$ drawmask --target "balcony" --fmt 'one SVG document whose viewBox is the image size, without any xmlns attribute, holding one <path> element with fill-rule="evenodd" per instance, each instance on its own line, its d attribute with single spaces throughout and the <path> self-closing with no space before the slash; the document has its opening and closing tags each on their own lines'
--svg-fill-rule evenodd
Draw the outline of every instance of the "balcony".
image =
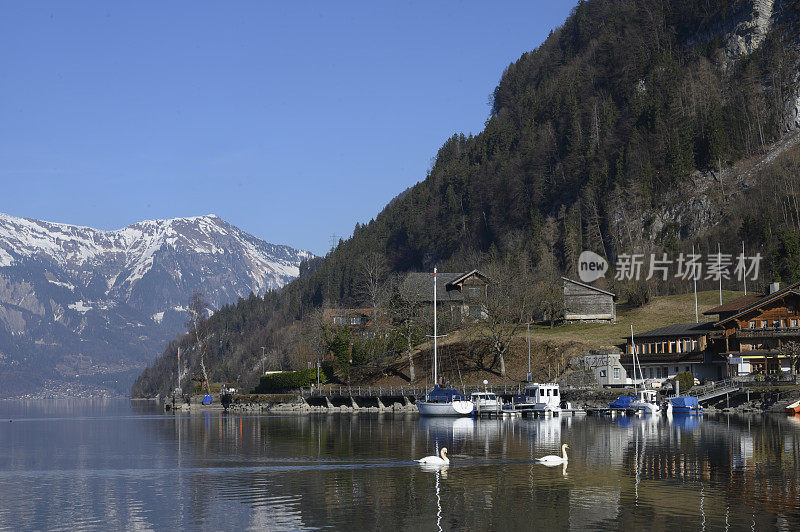
<svg viewBox="0 0 800 532">
<path fill-rule="evenodd" d="M 755 328 L 747 328 L 737 329 L 733 335 L 734 338 L 766 338 L 789 337 L 800 337 L 800 327 L 757 327 Z"/>
</svg>

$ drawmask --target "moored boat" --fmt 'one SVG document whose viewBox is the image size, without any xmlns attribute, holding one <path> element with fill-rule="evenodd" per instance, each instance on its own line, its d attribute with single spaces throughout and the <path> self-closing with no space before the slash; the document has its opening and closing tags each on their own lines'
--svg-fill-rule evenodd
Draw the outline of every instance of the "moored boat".
<svg viewBox="0 0 800 532">
<path fill-rule="evenodd" d="M 676 414 L 681 413 L 702 413 L 703 408 L 699 403 L 697 397 L 687 396 L 679 396 L 668 399 L 672 407 L 672 412 Z"/>
<path fill-rule="evenodd" d="M 631 407 L 631 403 L 635 401 L 637 397 L 631 396 L 626 396 L 624 395 L 619 397 L 614 401 L 609 404 L 610 409 L 627 409 Z"/>
<path fill-rule="evenodd" d="M 524 394 L 521 398 L 523 404 L 533 405 L 532 408 L 534 412 L 557 414 L 561 412 L 559 386 L 557 383 L 534 383 L 526 386 Z"/>
<path fill-rule="evenodd" d="M 630 408 L 646 414 L 652 414 L 660 412 L 661 408 L 657 400 L 657 392 L 654 390 L 641 390 L 637 392 L 636 399 L 630 403 Z"/>
<path fill-rule="evenodd" d="M 423 400 L 415 402 L 421 416 L 466 416 L 471 415 L 474 409 L 473 403 L 456 390 L 441 388 L 436 383 L 433 389 Z M 433 318 L 434 333 L 433 338 L 433 375 L 434 383 L 438 382 L 438 354 L 437 315 L 437 271 L 434 267 L 433 278 Z"/>
<path fill-rule="evenodd" d="M 790 404 L 785 407 L 785 411 L 790 414 L 795 414 L 800 413 L 800 400 Z"/>
<path fill-rule="evenodd" d="M 502 408 L 502 400 L 493 393 L 491 392 L 475 392 L 471 394 L 470 399 L 477 411 L 479 409 L 484 410 L 488 409 L 491 410 Z"/>
<path fill-rule="evenodd" d="M 443 388 L 437 386 L 426 396 L 425 400 L 416 402 L 420 415 L 425 416 L 466 416 L 472 414 L 474 407 L 473 402 L 468 399 L 456 390 Z"/>
</svg>

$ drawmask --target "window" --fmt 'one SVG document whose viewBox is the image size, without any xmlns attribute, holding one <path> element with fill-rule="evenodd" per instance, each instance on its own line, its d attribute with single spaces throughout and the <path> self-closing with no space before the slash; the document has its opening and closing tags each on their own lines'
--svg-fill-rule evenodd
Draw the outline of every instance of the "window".
<svg viewBox="0 0 800 532">
<path fill-rule="evenodd" d="M 355 316 L 350 318 L 350 324 L 353 325 L 357 325 L 361 324 L 362 320 L 360 316 Z"/>
<path fill-rule="evenodd" d="M 605 378 L 607 374 L 607 373 L 605 369 L 601 369 L 600 372 L 600 376 L 601 378 Z"/>
<path fill-rule="evenodd" d="M 620 377 L 620 368 L 618 367 L 614 367 L 613 370 L 613 378 L 615 379 L 619 379 Z"/>
<path fill-rule="evenodd" d="M 554 389 L 552 395 L 555 397 L 559 395 L 559 393 L 557 389 Z"/>
<path fill-rule="evenodd" d="M 468 290 L 468 297 L 471 298 L 480 298 L 481 296 L 481 288 L 477 287 L 470 287 Z"/>
<path fill-rule="evenodd" d="M 342 325 L 345 323 L 344 318 L 345 317 L 337 316 L 333 318 L 333 323 L 336 325 Z"/>
<path fill-rule="evenodd" d="M 750 328 L 756 328 L 757 326 L 756 321 L 750 321 L 749 324 Z"/>
<path fill-rule="evenodd" d="M 481 306 L 477 305 L 472 305 L 470 306 L 469 307 L 469 315 L 474 318 L 481 318 L 482 316 L 482 310 Z"/>
</svg>

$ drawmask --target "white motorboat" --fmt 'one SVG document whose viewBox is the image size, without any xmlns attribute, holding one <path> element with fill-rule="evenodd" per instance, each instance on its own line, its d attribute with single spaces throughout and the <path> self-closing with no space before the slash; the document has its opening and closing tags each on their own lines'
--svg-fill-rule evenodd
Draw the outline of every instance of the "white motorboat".
<svg viewBox="0 0 800 532">
<path fill-rule="evenodd" d="M 532 404 L 534 412 L 557 414 L 561 413 L 559 384 L 555 383 L 534 383 L 526 386 L 523 397 L 525 404 Z"/>
<path fill-rule="evenodd" d="M 474 409 L 473 403 L 456 390 L 441 388 L 436 384 L 432 391 L 422 400 L 416 402 L 420 415 L 425 416 L 467 416 L 472 414 Z M 433 302 L 434 332 L 433 337 L 434 345 L 433 360 L 434 364 L 433 371 L 434 384 L 438 382 L 437 321 L 437 288 L 436 277 L 437 271 L 434 267 L 434 297 Z"/>
<path fill-rule="evenodd" d="M 654 390 L 639 390 L 636 394 L 636 399 L 630 402 L 630 408 L 648 414 L 654 414 L 661 411 L 661 407 L 657 400 L 657 392 Z"/>
<path fill-rule="evenodd" d="M 476 410 L 494 410 L 502 408 L 502 399 L 498 398 L 495 393 L 483 391 L 485 392 L 475 392 L 471 394 L 470 398 Z"/>
</svg>

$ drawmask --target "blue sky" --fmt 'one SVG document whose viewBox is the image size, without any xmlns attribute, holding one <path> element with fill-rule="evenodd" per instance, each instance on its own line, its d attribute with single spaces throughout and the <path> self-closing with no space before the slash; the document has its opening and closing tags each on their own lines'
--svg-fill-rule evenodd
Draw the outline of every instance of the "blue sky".
<svg viewBox="0 0 800 532">
<path fill-rule="evenodd" d="M 478 133 L 489 113 L 489 98 L 505 66 L 538 45 L 566 18 L 575 1 L 443 2 L 35 2 L 4 1 L 0 25 L 0 211 L 21 216 L 114 230 L 143 219 L 216 214 L 259 238 L 325 254 L 332 234 L 349 237 L 356 222 L 367 223 L 396 194 L 424 178 L 441 143 L 455 132 Z"/>
</svg>

